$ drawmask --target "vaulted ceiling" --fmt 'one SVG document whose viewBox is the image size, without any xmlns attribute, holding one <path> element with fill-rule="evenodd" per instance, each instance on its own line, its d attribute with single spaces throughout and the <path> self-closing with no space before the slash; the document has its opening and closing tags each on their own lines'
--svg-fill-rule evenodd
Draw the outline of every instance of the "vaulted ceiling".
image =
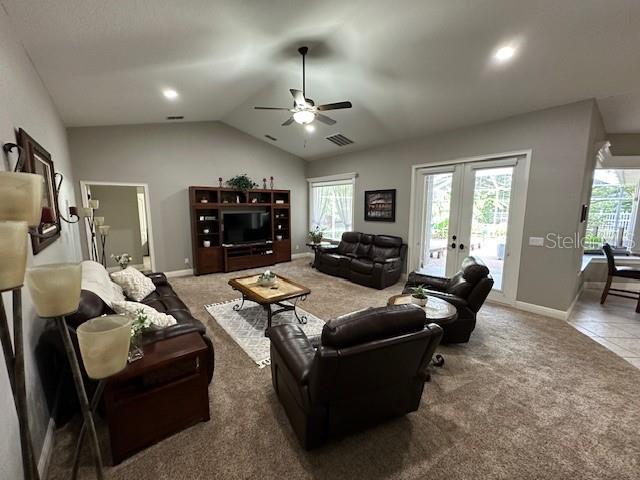
<svg viewBox="0 0 640 480">
<path fill-rule="evenodd" d="M 185 121 L 220 120 L 291 153 L 310 159 L 491 120 L 587 98 L 603 98 L 605 122 L 619 130 L 640 132 L 640 2 L 636 0 L 259 0 L 1 0 L 67 126 L 77 126 L 164 122 L 168 115 L 184 115 Z M 331 127 L 319 124 L 313 134 L 296 124 L 282 128 L 287 112 L 254 111 L 253 105 L 291 106 L 290 88 L 301 88 L 300 58 L 296 50 L 302 44 L 311 46 L 307 62 L 307 96 L 320 103 L 351 100 L 354 108 L 330 113 L 338 123 Z M 500 64 L 493 59 L 494 51 L 504 44 L 517 48 L 513 60 Z M 324 137 L 339 132 L 355 141 L 354 145 L 339 148 Z M 171 102 L 162 96 L 163 88 L 174 88 L 180 96 Z M 265 133 L 277 138 L 276 142 L 266 139 Z"/>
</svg>

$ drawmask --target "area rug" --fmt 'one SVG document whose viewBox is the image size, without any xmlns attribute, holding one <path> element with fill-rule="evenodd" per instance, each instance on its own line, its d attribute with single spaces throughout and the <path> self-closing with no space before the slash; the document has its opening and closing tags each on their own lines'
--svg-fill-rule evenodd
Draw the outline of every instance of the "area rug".
<svg viewBox="0 0 640 480">
<path fill-rule="evenodd" d="M 246 300 L 241 310 L 234 311 L 233 307 L 241 302 L 241 298 L 216 304 L 205 305 L 205 309 L 213 318 L 260 368 L 270 365 L 270 341 L 264 335 L 267 319 L 267 313 L 263 307 L 253 302 Z M 293 323 L 299 325 L 307 336 L 319 335 L 325 323 L 324 321 L 298 307 L 297 310 L 299 317 L 306 316 L 307 324 L 299 324 L 292 311 L 282 312 L 272 317 L 272 326 L 284 323 Z"/>
</svg>

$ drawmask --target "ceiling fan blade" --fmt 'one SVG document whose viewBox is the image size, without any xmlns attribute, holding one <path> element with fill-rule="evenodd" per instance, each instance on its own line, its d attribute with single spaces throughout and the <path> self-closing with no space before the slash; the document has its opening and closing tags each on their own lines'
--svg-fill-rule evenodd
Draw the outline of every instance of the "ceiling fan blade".
<svg viewBox="0 0 640 480">
<path fill-rule="evenodd" d="M 294 89 L 290 89 L 290 91 L 294 99 L 295 105 L 298 107 L 303 107 L 307 106 L 307 103 L 305 99 L 302 91 Z"/>
<path fill-rule="evenodd" d="M 333 125 L 337 122 L 336 121 L 329 117 L 325 115 L 316 113 L 316 120 L 327 125 Z"/>
<path fill-rule="evenodd" d="M 282 122 L 282 126 L 287 126 L 293 123 L 295 118 L 291 117 L 283 123 Z"/>
<path fill-rule="evenodd" d="M 254 109 L 261 110 L 282 110 L 287 111 L 291 110 L 289 108 L 281 107 L 263 107 L 255 106 Z"/>
<path fill-rule="evenodd" d="M 340 102 L 327 104 L 318 106 L 317 109 L 319 111 L 335 110 L 339 109 L 343 109 L 352 108 L 352 103 L 348 101 L 343 101 L 345 102 Z"/>
</svg>

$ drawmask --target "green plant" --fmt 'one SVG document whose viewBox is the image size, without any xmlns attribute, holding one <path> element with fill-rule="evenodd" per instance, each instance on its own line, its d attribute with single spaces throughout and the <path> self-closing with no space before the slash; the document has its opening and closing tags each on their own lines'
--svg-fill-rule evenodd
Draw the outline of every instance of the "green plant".
<svg viewBox="0 0 640 480">
<path fill-rule="evenodd" d="M 412 290 L 412 296 L 418 299 L 424 299 L 428 298 L 428 291 L 425 287 L 420 285 L 421 286 L 414 287 Z"/>
<path fill-rule="evenodd" d="M 275 278 L 276 276 L 277 275 L 273 272 L 269 270 L 268 269 L 259 276 L 259 280 L 268 281 L 269 281 Z"/>
<path fill-rule="evenodd" d="M 241 174 L 237 175 L 226 181 L 227 185 L 232 188 L 243 191 L 245 191 L 259 187 L 257 186 L 259 185 L 249 178 L 247 174 Z"/>
<path fill-rule="evenodd" d="M 151 323 L 147 315 L 145 314 L 143 309 L 137 310 L 135 318 L 132 323 L 131 328 L 131 336 L 135 337 L 151 326 Z"/>
<path fill-rule="evenodd" d="M 323 236 L 323 231 L 321 231 L 319 226 L 316 226 L 316 228 L 308 233 L 308 235 L 312 243 L 318 244 L 322 242 Z"/>
</svg>

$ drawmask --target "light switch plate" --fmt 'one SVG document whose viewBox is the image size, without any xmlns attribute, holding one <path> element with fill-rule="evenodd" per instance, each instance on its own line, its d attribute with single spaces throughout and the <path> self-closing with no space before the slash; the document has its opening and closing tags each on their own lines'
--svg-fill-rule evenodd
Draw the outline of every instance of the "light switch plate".
<svg viewBox="0 0 640 480">
<path fill-rule="evenodd" d="M 537 246 L 541 247 L 544 246 L 544 237 L 529 237 L 529 245 L 532 246 Z"/>
</svg>

